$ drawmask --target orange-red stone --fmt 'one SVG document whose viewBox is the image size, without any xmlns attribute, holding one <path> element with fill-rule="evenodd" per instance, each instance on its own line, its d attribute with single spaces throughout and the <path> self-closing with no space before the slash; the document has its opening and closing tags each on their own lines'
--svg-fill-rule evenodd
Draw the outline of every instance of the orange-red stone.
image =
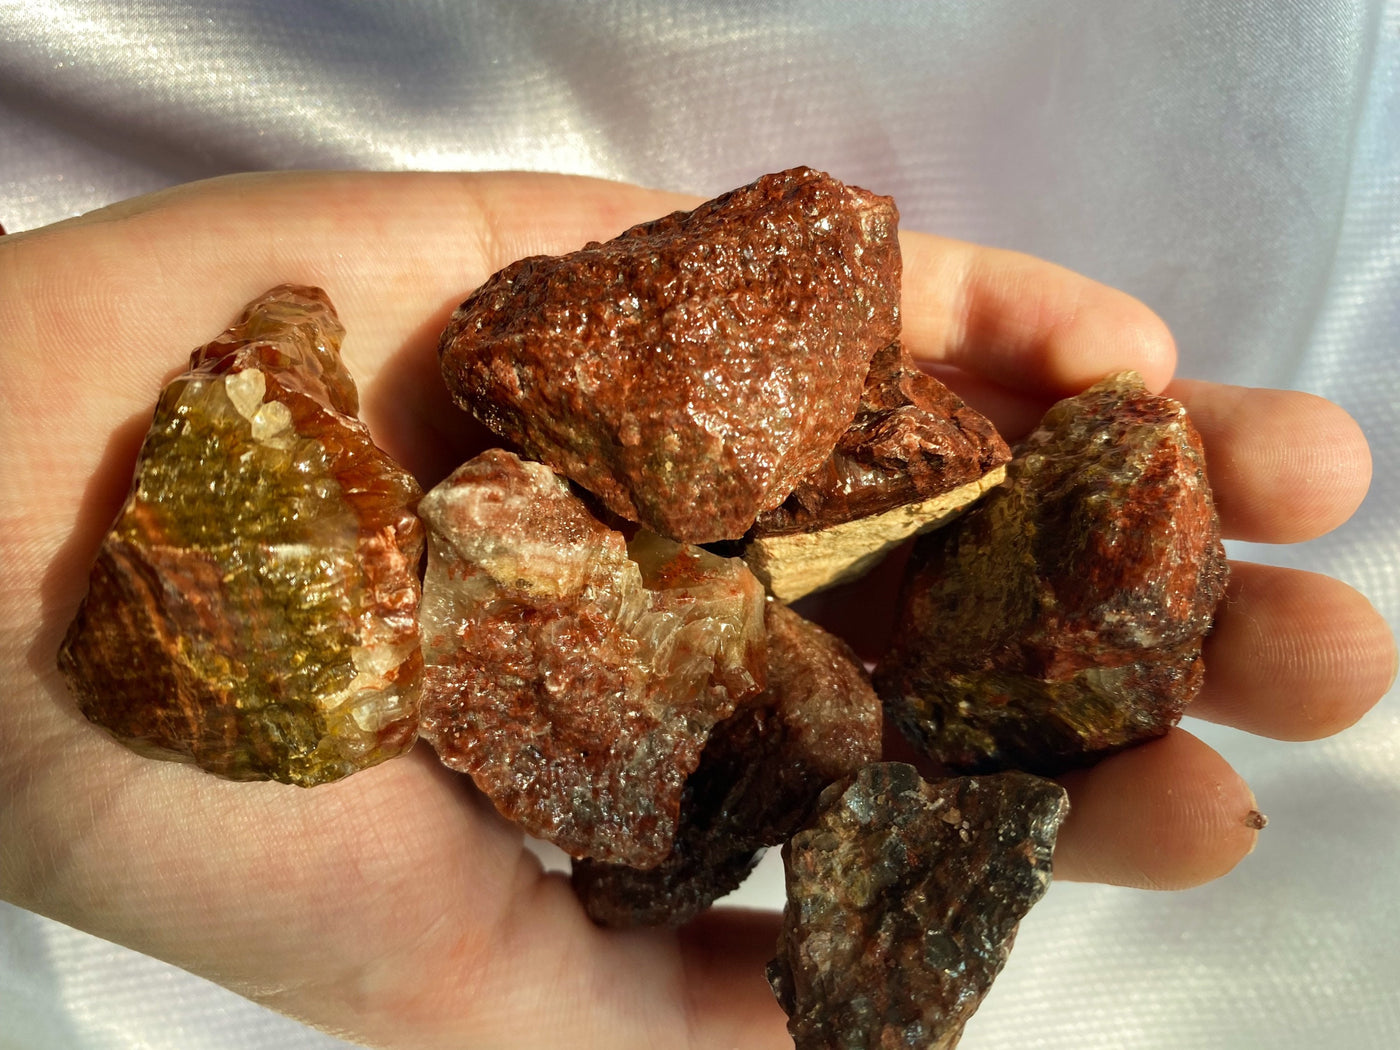
<svg viewBox="0 0 1400 1050">
<path fill-rule="evenodd" d="M 510 442 L 592 491 L 611 511 L 672 539 L 697 543 L 738 538 L 829 456 L 855 413 L 871 356 L 898 336 L 900 261 L 894 203 L 810 169 L 800 168 L 765 177 L 689 211 L 660 218 L 565 256 L 525 258 L 500 271 L 461 305 L 440 339 L 443 375 L 457 402 Z"/>
</svg>

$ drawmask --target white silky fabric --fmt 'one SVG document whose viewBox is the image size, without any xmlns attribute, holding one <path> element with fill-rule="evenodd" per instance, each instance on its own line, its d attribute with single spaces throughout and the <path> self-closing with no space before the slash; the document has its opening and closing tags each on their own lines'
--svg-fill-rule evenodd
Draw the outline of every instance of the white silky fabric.
<svg viewBox="0 0 1400 1050">
<path fill-rule="evenodd" d="M 1308 389 L 1338 401 L 1362 422 L 1376 452 L 1376 481 L 1357 518 L 1338 532 L 1302 547 L 1242 553 L 1340 575 L 1400 623 L 1400 363 L 1400 0 L 965 0 L 961 2 L 659 3 L 216 0 L 0 0 L 0 223 L 16 231 L 177 182 L 235 170 L 298 167 L 484 169 L 507 167 L 587 173 L 708 194 L 770 171 L 804 162 L 897 198 L 905 226 L 1031 251 L 1135 293 L 1171 323 L 1185 376 Z M 1356 728 L 1328 742 L 1283 745 L 1192 722 L 1248 778 L 1272 821 L 1255 852 L 1228 878 L 1178 895 L 1059 883 L 1023 925 L 1017 952 L 963 1041 L 964 1050 L 1395 1050 L 1400 1040 L 1400 715 L 1394 692 Z M 7 906 L 0 906 L 0 1050 L 216 1050 L 343 1046 L 179 971 Z"/>
</svg>

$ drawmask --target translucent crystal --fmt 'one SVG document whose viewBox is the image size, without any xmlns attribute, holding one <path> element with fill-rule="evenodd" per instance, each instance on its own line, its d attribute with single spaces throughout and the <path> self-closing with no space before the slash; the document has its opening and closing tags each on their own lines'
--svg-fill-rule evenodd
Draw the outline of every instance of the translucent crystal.
<svg viewBox="0 0 1400 1050">
<path fill-rule="evenodd" d="M 411 477 L 375 446 L 358 418 L 356 389 L 338 354 L 343 329 L 323 291 L 283 285 L 250 304 L 233 328 L 192 355 L 190 368 L 164 389 L 138 461 L 131 494 L 99 551 L 87 596 L 68 632 L 58 660 L 85 715 L 137 750 L 159 757 L 189 760 L 230 779 L 275 779 L 308 786 L 332 780 L 403 752 L 415 740 L 422 667 L 416 618 L 423 531 L 412 509 L 421 492 Z"/>
<path fill-rule="evenodd" d="M 420 510 L 429 529 L 429 560 L 422 615 L 427 671 L 423 732 L 447 765 L 469 774 L 505 815 L 575 856 L 613 860 L 643 867 L 658 863 L 672 847 L 682 792 L 712 728 L 764 685 L 763 591 L 742 563 L 642 533 L 628 546 L 622 534 L 609 528 L 549 468 L 494 449 L 467 463 L 424 497 Z"/>
</svg>

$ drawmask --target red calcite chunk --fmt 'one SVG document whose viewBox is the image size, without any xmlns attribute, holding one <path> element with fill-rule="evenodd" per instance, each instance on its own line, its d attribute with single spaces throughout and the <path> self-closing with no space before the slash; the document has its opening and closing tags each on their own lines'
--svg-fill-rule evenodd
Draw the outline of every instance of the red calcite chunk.
<svg viewBox="0 0 1400 1050">
<path fill-rule="evenodd" d="M 504 815 L 573 855 L 648 867 L 659 863 L 672 848 L 683 790 L 713 727 L 764 686 L 763 588 L 740 562 L 643 533 L 630 542 L 595 518 L 566 482 L 548 468 L 495 449 L 467 463 L 424 497 L 420 509 L 429 531 L 429 562 L 422 616 L 427 675 L 422 732 L 450 767 L 469 774 Z"/>
<path fill-rule="evenodd" d="M 1199 437 L 1178 401 L 1149 393 L 1134 373 L 1123 373 L 1055 406 L 1018 450 L 1005 482 L 950 527 L 925 535 L 916 546 L 904 584 L 894 642 L 875 679 L 888 710 L 906 734 L 953 768 L 967 770 L 1018 768 L 1049 774 L 1091 762 L 1110 752 L 1168 731 L 1200 688 L 1203 670 L 1201 647 L 1229 575 Z"/>
<path fill-rule="evenodd" d="M 687 783 L 675 847 L 661 864 L 648 870 L 589 861 L 575 861 L 572 884 L 592 919 L 607 926 L 680 925 L 692 919 L 719 897 L 735 889 L 751 869 L 762 847 L 783 843 L 806 822 L 823 788 L 880 757 L 882 709 L 862 665 L 847 645 L 771 598 L 767 608 L 767 689 L 714 729 L 696 772 Z"/>
<path fill-rule="evenodd" d="M 412 509 L 421 493 L 413 479 L 376 446 L 357 417 L 359 395 L 338 354 L 343 329 L 324 291 L 283 285 L 251 304 L 232 328 L 193 354 L 189 369 L 164 388 L 138 461 L 132 492 L 100 550 L 88 593 L 60 651 L 59 662 L 84 714 L 130 746 L 153 756 L 188 760 L 230 779 L 277 779 L 309 787 L 405 752 L 415 741 L 422 671 L 416 616 L 424 532 Z"/>
<path fill-rule="evenodd" d="M 687 212 L 665 216 L 565 256 L 524 258 L 496 274 L 458 308 L 441 339 L 443 377 L 458 403 L 499 434 L 593 492 L 613 512 L 672 539 L 697 543 L 742 537 L 760 513 L 774 507 L 828 457 L 854 416 L 871 356 L 898 336 L 900 259 L 894 203 L 807 168 L 769 175 Z"/>
</svg>

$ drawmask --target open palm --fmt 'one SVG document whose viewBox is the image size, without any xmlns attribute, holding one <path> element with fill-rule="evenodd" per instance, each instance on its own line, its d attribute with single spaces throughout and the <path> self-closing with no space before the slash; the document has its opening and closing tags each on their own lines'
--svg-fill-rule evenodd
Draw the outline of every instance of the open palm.
<svg viewBox="0 0 1400 1050">
<path fill-rule="evenodd" d="M 791 1045 L 762 973 L 776 941 L 773 917 L 718 911 L 682 932 L 600 932 L 586 921 L 564 880 L 547 874 L 466 779 L 442 769 L 426 748 L 318 790 L 220 781 L 188 766 L 144 761 L 82 720 L 53 664 L 59 640 L 83 593 L 93 553 L 122 499 L 158 388 L 249 299 L 284 281 L 326 288 L 348 330 L 344 351 L 375 439 L 430 486 L 472 451 L 482 436 L 449 402 L 436 371 L 435 340 L 453 306 L 496 269 L 525 254 L 566 251 L 691 201 L 593 180 L 527 175 L 294 175 L 241 176 L 181 188 L 0 242 L 0 492 L 0 897 L 197 972 L 280 1010 L 367 1044 L 412 1047 L 778 1047 Z M 1158 389 L 1169 381 L 1176 356 L 1162 323 L 1133 299 L 1039 260 L 916 234 L 905 234 L 904 341 L 1014 437 L 1049 402 L 1119 368 L 1136 368 Z M 1192 713 L 1271 737 L 1315 738 L 1348 726 L 1382 694 L 1395 669 L 1390 632 L 1362 597 L 1334 579 L 1240 564 L 1207 651 L 1207 687 Z M 1067 778 L 1074 808 L 1056 855 L 1056 876 L 1165 888 L 1191 885 L 1223 874 L 1252 847 L 1251 795 L 1226 762 L 1183 730 Z M 1307 395 L 1178 382 L 1171 391 L 1186 402 L 1203 435 L 1227 536 L 1272 542 L 1307 540 L 1346 520 L 1366 490 L 1371 462 L 1360 433 L 1340 409 Z"/>
</svg>

